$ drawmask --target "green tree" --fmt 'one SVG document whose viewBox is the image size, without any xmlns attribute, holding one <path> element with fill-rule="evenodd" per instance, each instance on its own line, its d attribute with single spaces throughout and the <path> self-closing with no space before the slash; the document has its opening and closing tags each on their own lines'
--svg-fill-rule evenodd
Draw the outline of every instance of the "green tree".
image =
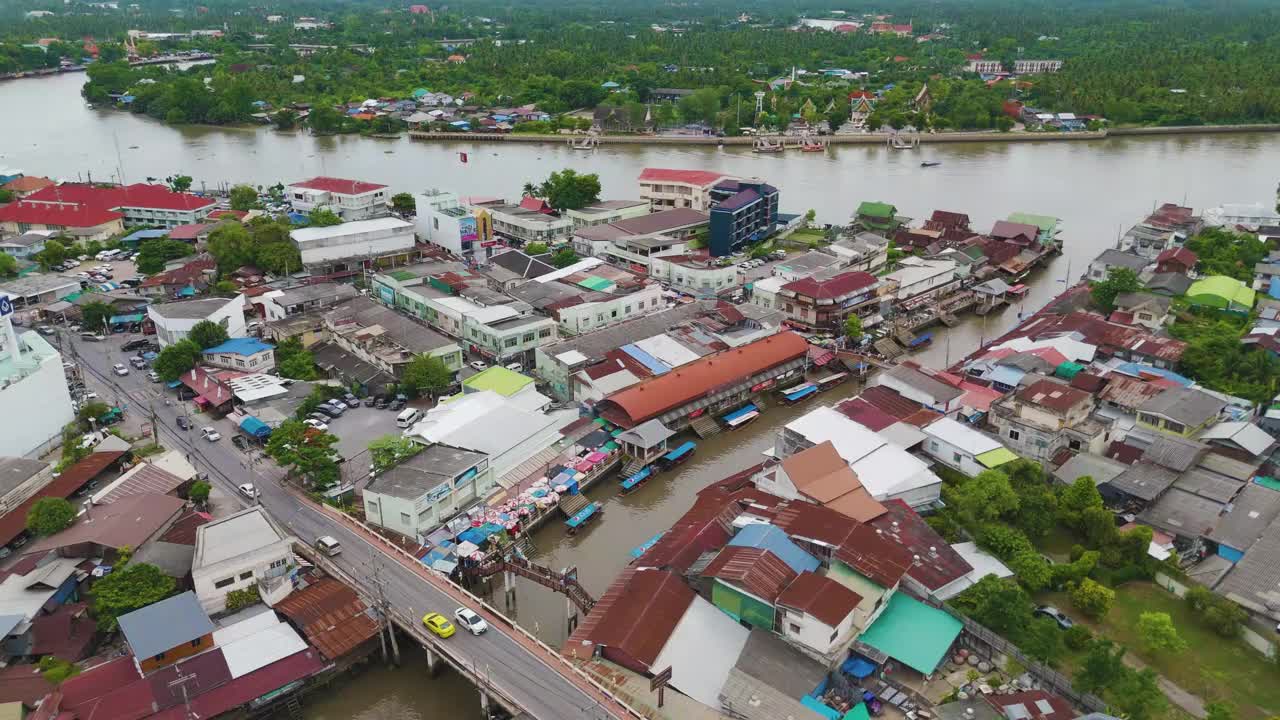
<svg viewBox="0 0 1280 720">
<path fill-rule="evenodd" d="M 0 189 L 0 204 L 5 204 L 13 202 L 16 196 L 12 190 Z"/>
<path fill-rule="evenodd" d="M 1095 620 L 1099 620 L 1105 616 L 1114 602 L 1115 592 L 1090 578 L 1086 578 L 1072 588 L 1069 594 L 1074 607 L 1087 616 Z"/>
<path fill-rule="evenodd" d="M 1111 512 L 1105 508 L 1099 507 L 1090 507 L 1082 512 L 1080 526 L 1089 547 L 1095 549 L 1108 548 L 1118 540 L 1118 533 L 1115 523 L 1115 519 Z"/>
<path fill-rule="evenodd" d="M 1014 572 L 1019 582 L 1031 593 L 1036 593 L 1047 588 L 1051 584 L 1052 578 L 1051 566 L 1039 553 L 1032 551 L 1028 552 L 1024 551 L 1015 556 L 1009 564 L 1009 568 Z"/>
<path fill-rule="evenodd" d="M 0 253 L 0 277 L 11 277 L 17 274 L 18 270 L 18 265 L 16 259 L 10 255 Z"/>
<path fill-rule="evenodd" d="M 92 588 L 94 612 L 98 619 L 99 628 L 105 632 L 117 629 L 117 621 L 120 616 L 155 603 L 168 597 L 174 592 L 176 585 L 174 580 L 163 573 L 157 566 L 145 563 L 129 563 L 122 567 L 117 567 L 113 572 L 97 581 Z"/>
<path fill-rule="evenodd" d="M 64 499 L 55 497 L 45 497 L 37 501 L 29 510 L 26 520 L 26 528 L 36 535 L 45 536 L 53 535 L 67 528 L 74 522 L 76 515 L 76 509 L 70 502 Z"/>
<path fill-rule="evenodd" d="M 1170 615 L 1163 612 L 1142 612 L 1139 617 L 1137 630 L 1144 649 L 1152 653 L 1177 653 L 1187 649 L 1187 644 L 1178 633 Z"/>
<path fill-rule="evenodd" d="M 297 114 L 290 109 L 286 108 L 278 111 L 271 117 L 272 121 L 279 130 L 291 130 L 295 128 L 297 124 Z"/>
<path fill-rule="evenodd" d="M 255 251 L 254 240 L 246 227 L 237 223 L 228 223 L 217 228 L 210 233 L 206 249 L 216 258 L 219 272 L 225 274 L 245 265 L 252 264 L 255 260 Z"/>
<path fill-rule="evenodd" d="M 402 384 L 410 394 L 414 396 L 425 393 L 436 394 L 450 387 L 453 383 L 453 374 L 440 358 L 426 355 L 418 355 L 409 362 L 402 375 Z"/>
<path fill-rule="evenodd" d="M 1228 703 L 1220 701 L 1206 703 L 1206 720 L 1236 720 L 1236 714 L 1234 706 Z"/>
<path fill-rule="evenodd" d="M 1061 521 L 1070 527 L 1080 530 L 1083 511 L 1089 508 L 1103 508 L 1103 501 L 1095 483 L 1091 477 L 1085 476 L 1077 479 L 1072 483 L 1061 490 L 1059 500 L 1059 510 Z"/>
<path fill-rule="evenodd" d="M 1043 617 L 1037 617 L 1029 625 L 1018 641 L 1019 647 L 1034 658 L 1051 666 L 1055 666 L 1064 653 L 1063 632 L 1054 621 Z"/>
<path fill-rule="evenodd" d="M 863 325 L 861 319 L 856 314 L 851 314 L 845 319 L 843 327 L 845 336 L 852 344 L 857 342 L 863 337 Z"/>
<path fill-rule="evenodd" d="M 247 211 L 257 208 L 259 203 L 257 190 L 251 186 L 242 184 L 233 186 L 230 190 L 230 205 L 233 210 L 242 211 Z"/>
<path fill-rule="evenodd" d="M 572 169 L 566 169 L 551 173 L 539 186 L 539 193 L 555 210 L 568 210 L 579 209 L 598 201 L 601 190 L 600 180 L 598 174 L 580 174 Z"/>
<path fill-rule="evenodd" d="M 210 483 L 202 481 L 195 481 L 188 490 L 188 499 L 198 505 L 204 505 L 208 500 L 211 489 Z"/>
<path fill-rule="evenodd" d="M 112 306 L 100 301 L 95 301 L 81 307 L 81 323 L 83 330 L 101 333 L 107 333 L 110 318 L 115 314 Z"/>
<path fill-rule="evenodd" d="M 1117 682 L 1112 686 L 1110 695 L 1116 708 L 1129 720 L 1149 720 L 1162 714 L 1167 707 L 1168 700 L 1158 683 L 1159 676 L 1150 668 L 1145 668 L 1139 671 L 1126 668 L 1120 675 Z"/>
<path fill-rule="evenodd" d="M 42 677 L 52 685 L 57 686 L 66 680 L 77 675 L 81 672 L 81 668 L 73 663 L 50 655 L 46 655 L 40 659 L 38 666 Z"/>
<path fill-rule="evenodd" d="M 974 526 L 992 521 L 1012 512 L 1018 508 L 1019 500 L 1011 485 L 1008 476 L 997 470 L 987 470 L 950 491 L 948 503 L 955 507 L 962 518 L 969 524 Z"/>
<path fill-rule="evenodd" d="M 1011 638 L 1019 638 L 1032 620 L 1033 603 L 1025 591 L 1015 583 L 988 574 L 952 600 L 952 605 L 989 629 Z"/>
<path fill-rule="evenodd" d="M 290 469 L 291 473 L 304 476 L 314 489 L 325 489 L 336 483 L 340 476 L 333 446 L 338 440 L 335 436 L 327 432 L 316 430 L 295 419 L 285 421 L 273 431 L 266 447 L 266 453 L 281 465 Z"/>
<path fill-rule="evenodd" d="M 550 264 L 558 268 L 565 268 L 578 262 L 579 258 L 572 248 L 566 246 L 557 251 L 550 259 Z"/>
<path fill-rule="evenodd" d="M 203 350 L 222 344 L 229 339 L 227 331 L 221 324 L 208 320 L 202 320 L 194 325 L 188 333 L 187 339 Z"/>
<path fill-rule="evenodd" d="M 285 361 L 276 363 L 282 377 L 298 380 L 308 381 L 317 379 L 319 375 L 317 371 L 314 356 L 310 351 L 304 350 L 289 357 Z"/>
<path fill-rule="evenodd" d="M 324 227 L 340 225 L 343 221 L 338 215 L 328 208 L 316 208 L 309 212 L 307 217 L 308 225 L 316 227 Z"/>
<path fill-rule="evenodd" d="M 141 243 L 136 265 L 138 271 L 145 274 L 153 274 L 163 271 L 168 261 L 184 257 L 192 253 L 192 247 L 183 242 L 171 240 L 167 238 L 155 238 Z"/>
<path fill-rule="evenodd" d="M 228 280 L 220 280 L 214 284 L 213 288 L 214 292 L 227 295 L 232 295 L 239 292 L 239 286 L 237 286 L 235 282 Z"/>
<path fill-rule="evenodd" d="M 186 175 L 173 175 L 165 178 L 165 181 L 173 192 L 187 192 L 191 188 L 193 181 L 193 177 Z"/>
<path fill-rule="evenodd" d="M 1093 643 L 1072 680 L 1075 688 L 1087 693 L 1100 694 L 1115 683 L 1126 670 L 1123 660 L 1124 648 L 1116 646 L 1110 640 L 1098 640 Z"/>
<path fill-rule="evenodd" d="M 1116 297 L 1121 293 L 1134 292 L 1141 288 L 1141 284 L 1136 273 L 1131 269 L 1124 267 L 1113 267 L 1108 269 L 1107 280 L 1091 283 L 1091 297 L 1094 304 L 1104 312 L 1109 313 L 1114 310 Z"/>
<path fill-rule="evenodd" d="M 413 195 L 405 192 L 395 194 L 391 198 L 391 202 L 393 209 L 402 213 L 413 212 L 416 208 L 416 202 Z"/>
<path fill-rule="evenodd" d="M 548 246 L 544 243 L 540 242 L 531 242 L 525 246 L 524 250 L 527 254 L 532 256 L 545 254 L 548 250 Z"/>
<path fill-rule="evenodd" d="M 44 249 L 33 256 L 42 269 L 47 271 L 53 268 L 54 266 L 65 262 L 67 256 L 65 243 L 55 238 L 46 241 Z"/>
<path fill-rule="evenodd" d="M 400 435 L 386 435 L 372 441 L 368 446 L 373 467 L 376 472 L 382 472 L 414 456 L 423 449 L 422 445 Z"/>
<path fill-rule="evenodd" d="M 163 348 L 153 364 L 155 372 L 166 382 L 171 382 L 176 380 L 195 366 L 199 356 L 201 348 L 188 338 Z"/>
<path fill-rule="evenodd" d="M 312 109 L 307 119 L 307 124 L 315 134 L 333 134 L 341 131 L 345 118 L 335 109 L 326 105 L 321 105 Z"/>
<path fill-rule="evenodd" d="M 104 402 L 95 401 L 84 404 L 76 413 L 77 420 L 81 423 L 81 427 L 87 429 L 90 427 L 90 420 L 95 420 L 110 410 L 110 407 Z"/>
</svg>

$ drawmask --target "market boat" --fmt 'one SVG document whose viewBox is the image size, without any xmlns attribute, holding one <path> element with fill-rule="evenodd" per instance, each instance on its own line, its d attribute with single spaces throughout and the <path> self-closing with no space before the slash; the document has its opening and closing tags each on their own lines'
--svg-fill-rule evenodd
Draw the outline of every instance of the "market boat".
<svg viewBox="0 0 1280 720">
<path fill-rule="evenodd" d="M 566 522 L 569 534 L 574 535 L 581 529 L 587 525 L 596 517 L 602 513 L 602 506 L 597 502 L 593 501 L 570 517 Z"/>
<path fill-rule="evenodd" d="M 823 392 L 832 388 L 844 382 L 849 376 L 847 372 L 841 372 L 818 379 L 816 382 L 819 392 Z"/>
<path fill-rule="evenodd" d="M 788 404 L 794 404 L 814 395 L 819 391 L 819 387 L 815 383 L 806 382 L 781 391 L 780 391 L 783 401 Z"/>
<path fill-rule="evenodd" d="M 686 442 L 664 455 L 656 461 L 660 466 L 661 469 L 669 469 L 682 463 L 692 456 L 696 447 L 695 443 L 691 441 Z"/>
<path fill-rule="evenodd" d="M 749 403 L 749 404 L 722 417 L 722 421 L 727 425 L 730 430 L 735 430 L 744 426 L 760 416 L 760 412 L 756 405 Z"/>
<path fill-rule="evenodd" d="M 625 494 L 635 490 L 652 477 L 653 471 L 651 466 L 646 466 L 621 482 L 621 491 Z"/>
<path fill-rule="evenodd" d="M 938 166 L 942 164 L 940 161 L 921 161 L 921 167 L 934 167 Z"/>
<path fill-rule="evenodd" d="M 913 338 L 907 345 L 909 351 L 919 351 L 929 346 L 932 341 L 932 332 L 926 332 Z"/>
</svg>

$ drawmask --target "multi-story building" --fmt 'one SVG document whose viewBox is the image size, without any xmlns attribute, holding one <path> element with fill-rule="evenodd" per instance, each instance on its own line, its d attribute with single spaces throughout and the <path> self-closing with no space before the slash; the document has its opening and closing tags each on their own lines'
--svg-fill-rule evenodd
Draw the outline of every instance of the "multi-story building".
<svg viewBox="0 0 1280 720">
<path fill-rule="evenodd" d="M 979 55 L 970 55 L 967 60 L 966 67 L 966 71 L 986 75 L 998 74 L 1004 72 L 1002 61 L 991 59 L 986 59 Z"/>
<path fill-rule="evenodd" d="M 583 273 L 547 282 L 528 282 L 510 289 L 510 294 L 557 321 L 561 332 L 570 335 L 592 332 L 622 322 L 665 309 L 661 286 L 616 268 L 610 268 L 612 277 L 621 282 L 600 283 L 597 275 Z"/>
<path fill-rule="evenodd" d="M 389 194 L 387 186 L 355 180 L 321 176 L 290 184 L 284 190 L 294 212 L 307 213 L 320 207 L 330 210 L 346 221 L 360 220 L 390 214 L 387 205 Z"/>
<path fill-rule="evenodd" d="M 760 241 L 772 233 L 777 224 L 779 193 L 776 188 L 761 181 L 743 181 L 728 179 L 716 184 L 710 191 L 711 200 L 709 249 L 713 256 L 729 255 L 752 243 Z"/>
<path fill-rule="evenodd" d="M 154 325 L 159 342 L 162 347 L 170 345 L 185 339 L 193 327 L 200 322 L 208 320 L 223 327 L 230 338 L 241 338 L 246 336 L 246 325 L 244 317 L 245 300 L 243 295 L 239 294 L 231 298 L 207 298 L 149 305 L 147 309 L 148 316 Z"/>
<path fill-rule="evenodd" d="M 260 316 L 267 321 L 273 321 L 329 307 L 358 296 L 359 292 L 353 285 L 328 282 L 300 286 L 283 290 L 273 290 L 249 300 L 259 309 Z"/>
<path fill-rule="evenodd" d="M 5 408 L 0 414 L 0 456 L 21 457 L 47 447 L 47 443 L 59 437 L 63 427 L 74 419 L 75 415 L 62 365 L 62 355 L 36 332 L 15 333 L 9 317 L 0 318 L 0 399 L 0 407 Z"/>
<path fill-rule="evenodd" d="M 1106 446 L 1107 426 L 1091 416 L 1094 404 L 1093 398 L 1089 393 L 1048 378 L 1032 382 L 1015 393 L 992 403 L 989 421 L 1003 444 L 1018 455 L 1039 462 L 1046 462 L 1061 450 L 1101 454 Z"/>
<path fill-rule="evenodd" d="M 1014 74 L 1021 74 L 1057 73 L 1063 65 L 1063 60 L 1044 60 L 1020 59 L 1014 61 Z"/>
<path fill-rule="evenodd" d="M 774 301 L 786 315 L 791 325 L 813 330 L 840 331 L 845 319 L 851 315 L 868 316 L 876 312 L 880 300 L 878 292 L 882 284 L 873 276 L 863 271 L 844 271 L 831 275 L 823 274 L 790 282 L 781 286 Z"/>
<path fill-rule="evenodd" d="M 579 228 L 611 223 L 638 217 L 651 213 L 649 203 L 644 200 L 609 200 L 600 201 L 582 208 L 573 210 L 567 210 L 565 214 L 573 221 L 575 228 Z"/>
<path fill-rule="evenodd" d="M 335 268 L 340 265 L 348 266 L 372 259 L 409 254 L 415 247 L 414 225 L 398 218 L 385 217 L 348 222 L 328 227 L 306 227 L 291 231 L 290 236 L 300 253 L 303 266 L 307 268 Z"/>
<path fill-rule="evenodd" d="M 215 613 L 225 611 L 228 592 L 257 586 L 264 597 L 269 593 L 261 591 L 287 581 L 287 575 L 296 564 L 292 553 L 290 536 L 275 524 L 260 506 L 254 506 L 200 526 L 196 530 L 195 551 L 191 570 L 192 584 L 200 604 L 206 612 Z"/>
<path fill-rule="evenodd" d="M 480 224 L 471 210 L 464 206 L 454 193 L 435 190 L 429 190 L 415 195 L 416 209 L 415 226 L 419 237 L 426 242 L 446 249 L 460 257 L 472 254 L 492 238 L 481 234 Z"/>
<path fill-rule="evenodd" d="M 206 365 L 243 372 L 256 373 L 266 372 L 275 367 L 274 346 L 254 338 L 232 338 L 202 352 L 202 362 Z"/>
<path fill-rule="evenodd" d="M 640 198 L 649 202 L 651 209 L 656 210 L 678 208 L 686 208 L 708 213 L 712 206 L 711 189 L 728 175 L 712 171 L 654 168 L 644 168 L 639 178 Z"/>
<path fill-rule="evenodd" d="M 45 248 L 47 240 L 55 234 L 51 230 L 31 230 L 0 241 L 0 252 L 19 259 L 25 259 L 42 252 Z"/>
<path fill-rule="evenodd" d="M 947 293 L 956 288 L 960 282 L 955 261 L 943 259 L 925 259 L 910 257 L 902 259 L 899 269 L 883 277 L 885 284 L 893 286 L 893 298 L 904 309 L 922 306 Z"/>
<path fill-rule="evenodd" d="M 377 472 L 362 491 L 366 522 L 422 542 L 427 533 L 484 496 L 494 485 L 493 473 L 487 454 L 439 443 L 428 446 L 412 457 L 387 470 Z"/>
<path fill-rule="evenodd" d="M 574 229 L 574 223 L 572 219 L 555 214 L 541 201 L 527 197 L 519 205 L 505 204 L 486 204 L 477 206 L 476 215 L 491 224 L 493 234 L 525 244 L 536 242 L 551 245 L 568 241 Z"/>
<path fill-rule="evenodd" d="M 113 226 L 112 221 L 119 220 L 125 225 L 144 225 L 168 228 L 200 222 L 216 208 L 216 200 L 189 193 L 174 192 L 165 186 L 139 183 L 125 186 L 105 186 L 83 183 L 64 183 L 42 189 L 0 210 L 0 226 L 16 223 L 21 233 L 31 229 L 75 229 L 78 237 L 100 239 L 101 231 Z"/>
<path fill-rule="evenodd" d="M 1198 389 L 1174 387 L 1146 400 L 1137 407 L 1137 423 L 1139 428 L 1169 435 L 1190 438 L 1218 422 L 1227 404 L 1224 400 Z"/>
<path fill-rule="evenodd" d="M 454 375 L 461 369 L 463 360 L 462 350 L 457 343 L 366 297 L 356 297 L 333 307 L 325 313 L 323 323 L 333 343 L 363 361 L 396 378 L 400 378 L 409 362 L 421 355 L 439 358 Z"/>
<path fill-rule="evenodd" d="M 705 297 L 714 296 L 740 286 L 739 268 L 735 265 L 721 265 L 704 253 L 652 256 L 648 259 L 650 276 L 657 280 L 668 283 L 674 289 L 692 295 Z"/>
</svg>

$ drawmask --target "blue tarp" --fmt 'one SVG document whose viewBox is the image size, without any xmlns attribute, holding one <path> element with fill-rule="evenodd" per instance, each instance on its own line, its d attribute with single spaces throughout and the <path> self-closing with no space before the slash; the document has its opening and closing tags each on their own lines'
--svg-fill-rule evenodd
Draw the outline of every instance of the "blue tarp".
<svg viewBox="0 0 1280 720">
<path fill-rule="evenodd" d="M 877 667 L 873 662 L 860 657 L 852 657 L 843 662 L 840 667 L 841 671 L 855 678 L 862 679 L 874 673 Z"/>
<path fill-rule="evenodd" d="M 648 353 L 634 344 L 629 344 L 621 347 L 620 349 L 639 362 L 656 375 L 660 375 L 670 371 L 671 367 L 657 358 Z"/>
<path fill-rule="evenodd" d="M 621 484 L 622 490 L 629 490 L 635 487 L 649 477 L 652 473 L 649 467 L 645 467 L 638 472 L 625 479 Z"/>
<path fill-rule="evenodd" d="M 109 321 L 112 324 L 135 323 L 143 321 L 144 317 L 140 312 L 135 314 L 119 315 L 112 316 Z"/>
<path fill-rule="evenodd" d="M 1273 277 L 1269 283 L 1268 292 L 1269 296 L 1275 299 L 1280 299 L 1280 278 L 1275 278 Z"/>
<path fill-rule="evenodd" d="M 806 695 L 801 698 L 801 704 L 819 714 L 829 720 L 840 720 L 841 713 L 829 707 L 813 697 Z"/>
<path fill-rule="evenodd" d="M 817 392 L 818 392 L 818 387 L 814 385 L 809 385 L 794 392 L 785 394 L 785 399 L 792 402 L 801 399 Z"/>
<path fill-rule="evenodd" d="M 644 543 L 630 551 L 630 555 L 634 558 L 639 558 L 649 549 L 654 546 L 665 533 L 665 531 L 656 534 Z"/>
<path fill-rule="evenodd" d="M 664 455 L 662 459 L 669 461 L 674 461 L 679 459 L 690 452 L 696 447 L 695 443 L 691 441 L 687 441 L 675 449 Z"/>
<path fill-rule="evenodd" d="M 914 338 L 909 342 L 908 347 L 917 347 L 932 340 L 932 334 L 928 332 L 920 335 Z"/>
<path fill-rule="evenodd" d="M 254 416 L 247 416 L 240 422 L 240 429 L 246 433 L 256 438 L 263 438 L 268 437 L 271 433 L 271 428 Z"/>
<path fill-rule="evenodd" d="M 757 412 L 758 408 L 753 404 L 749 404 L 744 407 L 723 416 L 723 420 L 728 423 L 732 422 L 736 419 L 752 412 Z"/>
<path fill-rule="evenodd" d="M 599 508 L 599 503 L 593 502 L 576 513 L 566 521 L 566 525 L 571 528 L 576 528 L 582 525 L 594 515 Z"/>
</svg>

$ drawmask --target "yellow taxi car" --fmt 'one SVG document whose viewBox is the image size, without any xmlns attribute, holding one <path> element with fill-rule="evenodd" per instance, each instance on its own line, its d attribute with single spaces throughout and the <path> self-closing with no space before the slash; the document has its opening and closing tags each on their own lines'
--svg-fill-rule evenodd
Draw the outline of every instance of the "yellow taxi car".
<svg viewBox="0 0 1280 720">
<path fill-rule="evenodd" d="M 431 612 L 425 615 L 422 620 L 425 627 L 431 632 L 441 638 L 447 638 L 452 636 L 456 631 L 455 626 L 444 616 L 438 613 Z"/>
</svg>

